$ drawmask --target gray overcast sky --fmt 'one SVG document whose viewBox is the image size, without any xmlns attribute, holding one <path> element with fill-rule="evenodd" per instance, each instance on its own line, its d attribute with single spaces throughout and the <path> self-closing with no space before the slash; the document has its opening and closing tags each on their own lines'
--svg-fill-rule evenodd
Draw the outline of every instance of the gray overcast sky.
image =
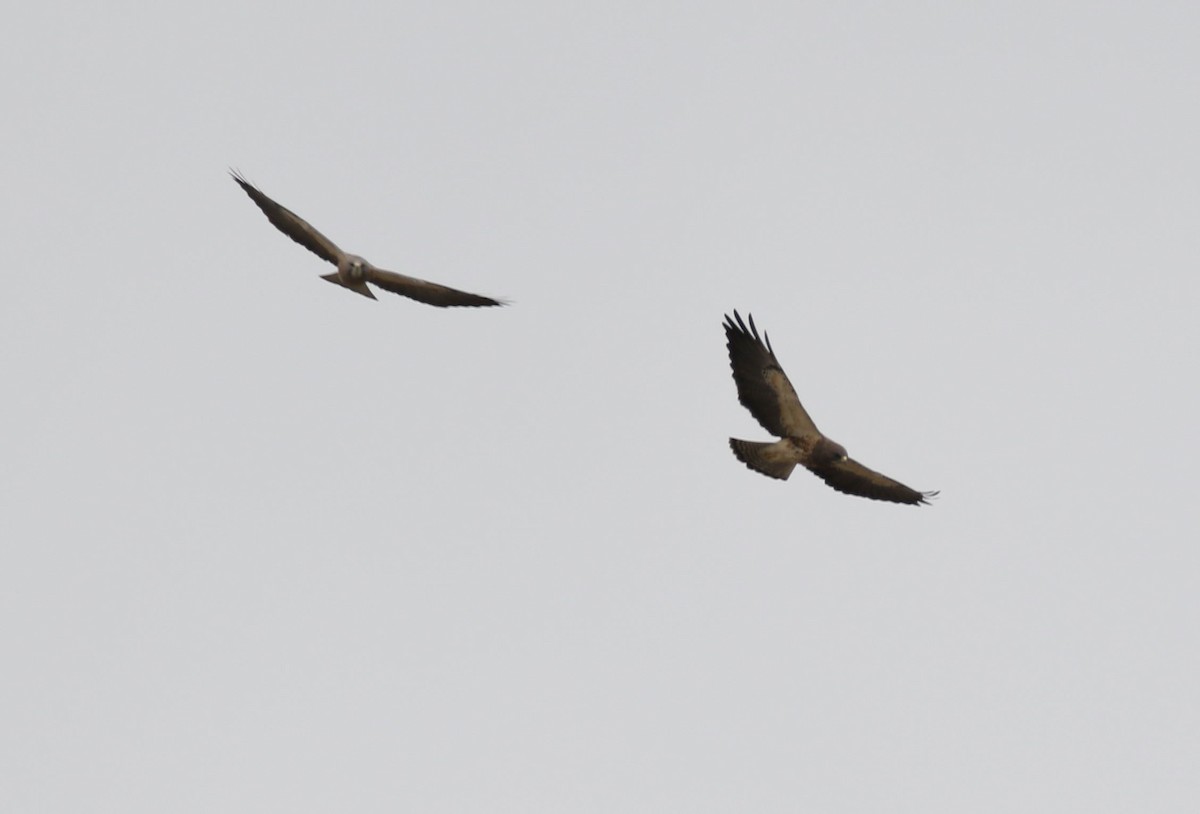
<svg viewBox="0 0 1200 814">
<path fill-rule="evenodd" d="M 0 300 L 0 653 L 0 810 L 7 812 L 1195 812 L 1200 805 L 1198 390 L 1200 6 L 1181 2 L 826 3 L 216 3 L 27 3 L 8 12 L 0 39 L 6 294 Z M 727 437 L 767 438 L 736 399 L 719 323 L 734 307 L 756 315 L 818 425 L 865 463 L 942 498 L 921 510 L 840 496 L 803 471 L 784 484 L 750 473 L 729 454 Z M 226 174 L 231 165 L 343 246 L 382 266 L 513 301 L 508 309 L 438 311 L 382 292 L 376 304 L 317 279 L 330 268 L 274 230 Z"/>
</svg>

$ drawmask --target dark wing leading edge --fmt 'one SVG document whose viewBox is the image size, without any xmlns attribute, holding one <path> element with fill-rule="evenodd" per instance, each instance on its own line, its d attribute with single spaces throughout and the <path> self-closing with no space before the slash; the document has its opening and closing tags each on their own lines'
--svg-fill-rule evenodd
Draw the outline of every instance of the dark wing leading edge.
<svg viewBox="0 0 1200 814">
<path fill-rule="evenodd" d="M 499 300 L 459 290 L 394 272 L 383 270 L 372 266 L 368 269 L 366 278 L 369 282 L 393 293 L 427 304 L 440 307 L 461 306 L 472 307 L 504 305 Z"/>
<path fill-rule="evenodd" d="M 813 468 L 812 471 L 834 489 L 844 493 L 873 499 L 913 505 L 925 504 L 939 492 L 922 492 L 914 490 L 890 478 L 872 470 L 852 459 L 848 458 Z"/>
<path fill-rule="evenodd" d="M 740 401 L 766 430 L 776 436 L 800 437 L 820 433 L 803 407 L 794 389 L 775 356 L 767 338 L 766 343 L 760 340 L 753 318 L 749 317 L 749 330 L 735 309 L 733 320 L 726 314 L 724 326 L 731 366 Z"/>
<path fill-rule="evenodd" d="M 324 260 L 337 265 L 342 252 L 336 245 L 304 220 L 286 208 L 271 199 L 248 182 L 235 171 L 231 171 L 231 176 L 249 196 L 277 229 Z"/>
</svg>

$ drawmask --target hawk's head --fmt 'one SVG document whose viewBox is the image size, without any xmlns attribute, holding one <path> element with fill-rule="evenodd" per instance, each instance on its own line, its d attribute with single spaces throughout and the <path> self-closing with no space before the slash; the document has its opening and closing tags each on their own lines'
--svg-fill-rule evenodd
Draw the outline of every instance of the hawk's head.
<svg viewBox="0 0 1200 814">
<path fill-rule="evenodd" d="M 827 438 L 822 437 L 814 447 L 811 457 L 813 464 L 817 465 L 834 463 L 846 460 L 848 456 L 844 447 L 838 443 Z"/>
<path fill-rule="evenodd" d="M 362 282 L 365 277 L 365 272 L 368 265 L 367 261 L 361 257 L 354 255 L 348 257 L 346 265 L 346 275 L 349 281 L 355 283 Z"/>
</svg>

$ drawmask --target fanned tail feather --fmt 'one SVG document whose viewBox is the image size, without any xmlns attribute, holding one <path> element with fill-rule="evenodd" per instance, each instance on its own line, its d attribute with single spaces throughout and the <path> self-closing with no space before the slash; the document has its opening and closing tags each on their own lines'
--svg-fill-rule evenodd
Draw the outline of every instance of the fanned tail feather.
<svg viewBox="0 0 1200 814">
<path fill-rule="evenodd" d="M 749 468 L 769 477 L 787 481 L 797 463 L 786 445 L 786 441 L 779 441 L 770 443 L 756 442 L 730 438 L 729 442 L 731 450 L 737 458 Z"/>
</svg>

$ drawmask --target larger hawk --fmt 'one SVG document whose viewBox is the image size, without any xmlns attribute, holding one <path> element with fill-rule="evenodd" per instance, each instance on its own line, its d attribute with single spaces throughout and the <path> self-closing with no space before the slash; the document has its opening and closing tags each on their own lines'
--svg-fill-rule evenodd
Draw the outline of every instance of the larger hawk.
<svg viewBox="0 0 1200 814">
<path fill-rule="evenodd" d="M 732 321 L 726 314 L 724 326 L 732 370 L 740 401 L 767 431 L 781 438 L 774 442 L 754 442 L 730 438 L 730 445 L 735 456 L 751 469 L 773 478 L 786 480 L 797 464 L 804 466 L 838 491 L 874 499 L 915 505 L 924 504 L 938 493 L 916 491 L 849 458 L 844 447 L 821 434 L 807 413 L 776 357 L 765 332 L 761 341 L 751 315 L 748 329 L 735 309 Z"/>
</svg>

